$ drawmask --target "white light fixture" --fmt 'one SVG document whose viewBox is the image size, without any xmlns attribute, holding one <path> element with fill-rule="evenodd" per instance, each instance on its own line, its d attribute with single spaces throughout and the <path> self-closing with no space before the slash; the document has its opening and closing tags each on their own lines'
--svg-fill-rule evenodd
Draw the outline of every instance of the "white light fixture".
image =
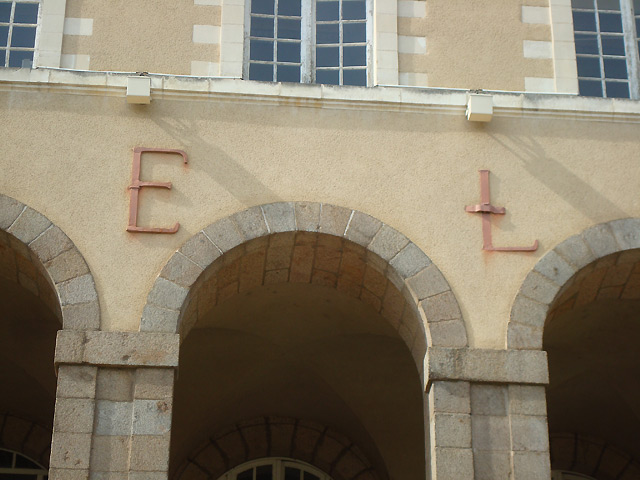
<svg viewBox="0 0 640 480">
<path fill-rule="evenodd" d="M 467 120 L 478 122 L 490 122 L 493 115 L 493 102 L 492 95 L 481 93 L 475 93 L 472 92 L 468 93 L 466 114 Z"/>
<path fill-rule="evenodd" d="M 151 101 L 150 88 L 151 90 L 151 81 L 150 77 L 142 75 L 137 76 L 132 76 L 127 78 L 127 91 L 126 95 L 127 103 L 134 104 L 149 104 Z"/>
</svg>

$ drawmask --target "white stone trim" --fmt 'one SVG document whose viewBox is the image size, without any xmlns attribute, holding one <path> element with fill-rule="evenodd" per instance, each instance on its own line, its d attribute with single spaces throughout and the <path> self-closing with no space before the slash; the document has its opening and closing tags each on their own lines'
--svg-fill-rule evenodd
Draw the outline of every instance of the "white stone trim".
<svg viewBox="0 0 640 480">
<path fill-rule="evenodd" d="M 553 53 L 552 42 L 546 41 L 541 41 L 523 40 L 523 53 L 525 58 L 536 59 L 549 59 L 553 58 Z"/>
<path fill-rule="evenodd" d="M 90 55 L 74 54 L 61 54 L 60 67 L 63 68 L 82 70 L 89 70 L 90 62 Z"/>
<path fill-rule="evenodd" d="M 555 92 L 555 78 L 530 77 L 525 77 L 525 92 L 547 93 L 551 93 Z"/>
<path fill-rule="evenodd" d="M 426 43 L 426 38 L 418 36 L 406 36 L 398 35 L 398 53 L 411 54 L 426 54 L 427 50 Z"/>
<path fill-rule="evenodd" d="M 194 0 L 194 5 L 213 6 L 221 6 L 222 4 L 222 0 Z"/>
<path fill-rule="evenodd" d="M 400 0 L 398 3 L 398 17 L 413 18 L 422 18 L 426 17 L 426 1 Z"/>
<path fill-rule="evenodd" d="M 550 24 L 550 11 L 549 7 L 527 6 L 522 6 L 522 22 L 528 24 Z"/>
<path fill-rule="evenodd" d="M 220 58 L 220 75 L 225 77 L 242 78 L 244 55 L 244 42 L 245 0 L 222 0 Z"/>
<path fill-rule="evenodd" d="M 66 5 L 66 0 L 45 0 L 41 5 L 38 39 L 36 50 L 34 57 L 34 66 L 53 67 L 59 67 L 60 64 Z"/>
<path fill-rule="evenodd" d="M 209 77 L 215 77 L 220 75 L 220 63 L 201 61 L 191 61 L 191 68 L 190 73 L 192 76 Z"/>
<path fill-rule="evenodd" d="M 571 0 L 550 0 L 550 12 L 554 67 L 555 87 L 555 91 L 559 93 L 578 94 L 578 84 L 573 25 L 573 20 L 571 6 Z"/>
<path fill-rule="evenodd" d="M 373 85 L 398 85 L 398 47 L 397 30 L 398 2 L 395 0 L 379 0 L 374 2 L 373 21 L 373 45 L 374 49 L 373 62 Z"/>
<path fill-rule="evenodd" d="M 194 43 L 205 44 L 220 44 L 220 36 L 221 30 L 219 26 L 209 25 L 193 25 L 193 29 L 192 40 Z"/>
<path fill-rule="evenodd" d="M 428 75 L 425 73 L 401 72 L 399 75 L 399 81 L 400 85 L 409 86 L 428 87 Z"/>
<path fill-rule="evenodd" d="M 93 34 L 93 18 L 65 18 L 64 21 L 63 34 L 66 35 L 89 36 Z"/>
</svg>

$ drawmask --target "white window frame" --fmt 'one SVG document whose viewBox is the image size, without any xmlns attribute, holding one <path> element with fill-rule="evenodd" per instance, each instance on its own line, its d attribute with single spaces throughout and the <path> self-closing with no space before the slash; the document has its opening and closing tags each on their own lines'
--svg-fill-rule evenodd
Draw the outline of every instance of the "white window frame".
<svg viewBox="0 0 640 480">
<path fill-rule="evenodd" d="M 322 480 L 332 480 L 330 476 L 313 466 L 305 462 L 289 458 L 279 457 L 269 457 L 247 462 L 235 467 L 217 479 L 220 480 L 236 480 L 237 475 L 251 468 L 256 468 L 262 466 L 273 466 L 273 480 L 284 480 L 285 467 L 290 466 L 312 474 L 317 476 Z M 255 470 L 254 472 L 254 480 L 255 480 Z"/>
<path fill-rule="evenodd" d="M 6 51 L 5 64 L 0 65 L 0 68 L 22 68 L 20 67 L 9 67 L 8 63 L 10 59 L 10 50 L 32 52 L 32 69 L 34 65 L 35 67 L 38 54 L 40 31 L 40 27 L 42 19 L 42 0 L 6 0 L 1 3 L 11 3 L 11 15 L 8 23 L 4 22 L 0 23 L 0 25 L 9 26 L 8 45 L 1 48 Z M 12 47 L 10 44 L 10 39 L 12 36 L 12 30 L 16 26 L 34 27 L 36 32 L 34 42 L 34 47 Z M 17 24 L 13 23 L 16 4 L 38 4 L 38 12 L 35 24 Z"/>
<path fill-rule="evenodd" d="M 315 77 L 316 67 L 315 62 L 316 32 L 316 15 L 316 0 L 301 0 L 301 79 L 300 83 L 315 83 Z M 366 6 L 366 86 L 371 86 L 373 82 L 373 37 L 374 33 L 373 26 L 373 0 L 366 0 Z M 246 0 L 244 12 L 244 38 L 242 78 L 249 79 L 250 51 L 249 47 L 251 23 L 251 0 Z M 341 82 L 343 67 L 339 67 Z M 337 47 L 345 44 L 338 42 Z M 342 65 L 342 53 L 339 64 Z M 274 38 L 274 42 L 278 40 Z"/>
<path fill-rule="evenodd" d="M 37 462 L 21 453 L 3 448 L 1 448 L 2 451 L 12 453 L 12 467 L 6 468 L 0 468 L 0 474 L 9 474 L 19 476 L 24 475 L 37 476 L 37 480 L 42 480 L 48 475 L 48 471 Z M 37 465 L 42 468 L 37 469 L 21 468 L 15 468 L 16 460 L 18 456 L 25 458 L 31 462 Z"/>
<path fill-rule="evenodd" d="M 625 48 L 625 55 L 627 67 L 627 77 L 629 88 L 629 98 L 637 100 L 640 99 L 640 59 L 638 49 L 638 34 L 635 27 L 635 19 L 633 5 L 633 0 L 620 0 L 620 10 L 622 21 L 623 36 Z M 600 52 L 599 57 L 601 71 L 603 75 L 600 80 L 602 86 L 603 96 L 594 98 L 607 98 L 604 71 L 601 37 L 599 33 L 597 35 Z M 596 13 L 596 22 L 599 23 L 599 17 Z M 573 6 L 569 0 L 569 4 L 573 13 Z M 640 16 L 640 11 L 635 13 Z M 579 76 L 576 77 L 580 80 Z M 576 56 L 578 55 L 576 50 Z"/>
</svg>

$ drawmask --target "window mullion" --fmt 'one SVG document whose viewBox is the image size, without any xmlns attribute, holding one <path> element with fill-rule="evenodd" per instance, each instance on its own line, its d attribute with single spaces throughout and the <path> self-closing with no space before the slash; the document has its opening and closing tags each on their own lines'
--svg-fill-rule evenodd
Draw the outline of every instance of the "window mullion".
<svg viewBox="0 0 640 480">
<path fill-rule="evenodd" d="M 625 49 L 627 64 L 629 84 L 630 94 L 630 98 L 635 99 L 640 99 L 640 81 L 638 69 L 639 67 L 639 55 L 637 41 L 637 35 L 635 29 L 635 21 L 632 0 L 621 0 L 621 9 L 623 26 Z"/>
<path fill-rule="evenodd" d="M 315 81 L 313 73 L 314 69 L 315 33 L 315 6 L 313 0 L 301 0 L 301 63 L 301 83 L 311 83 Z"/>
</svg>

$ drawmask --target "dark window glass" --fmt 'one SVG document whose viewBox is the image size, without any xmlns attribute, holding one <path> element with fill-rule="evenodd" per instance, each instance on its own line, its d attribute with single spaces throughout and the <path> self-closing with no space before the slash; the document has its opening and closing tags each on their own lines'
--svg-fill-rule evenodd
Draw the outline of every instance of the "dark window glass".
<svg viewBox="0 0 640 480">
<path fill-rule="evenodd" d="M 611 32 L 622 33 L 622 22 L 620 14 L 612 13 L 599 13 L 600 29 L 601 32 Z"/>
<path fill-rule="evenodd" d="M 589 31 L 596 32 L 595 12 L 585 12 L 573 11 L 574 29 L 577 31 Z"/>
<path fill-rule="evenodd" d="M 636 32 L 640 32 L 640 18 L 636 17 L 638 18 L 635 18 Z M 640 13 L 640 10 L 637 10 L 638 13 Z"/>
<path fill-rule="evenodd" d="M 14 51 L 10 51 L 9 60 L 9 67 L 27 68 L 31 68 L 32 64 L 33 56 L 33 52 L 29 51 Z"/>
<path fill-rule="evenodd" d="M 343 66 L 366 66 L 366 46 L 344 46 L 343 49 Z"/>
<path fill-rule="evenodd" d="M 273 66 L 269 64 L 259 64 L 251 63 L 249 70 L 249 79 L 252 80 L 269 81 L 273 81 Z"/>
<path fill-rule="evenodd" d="M 316 78 L 315 82 L 319 84 L 324 84 L 339 85 L 339 70 L 322 70 L 318 69 L 316 72 Z M 286 469 L 289 470 L 289 468 Z"/>
<path fill-rule="evenodd" d="M 593 9 L 594 7 L 594 0 L 572 0 L 572 7 L 575 8 L 582 8 Z"/>
<path fill-rule="evenodd" d="M 291 16 L 301 16 L 301 0 L 278 0 L 278 15 Z"/>
<path fill-rule="evenodd" d="M 598 8 L 602 10 L 613 10 L 620 11 L 620 1 L 618 0 L 598 0 Z"/>
<path fill-rule="evenodd" d="M 605 58 L 604 61 L 605 78 L 623 79 L 627 79 L 627 68 L 626 59 Z"/>
<path fill-rule="evenodd" d="M 636 13 L 640 12 L 640 0 L 634 0 L 634 10 Z"/>
<path fill-rule="evenodd" d="M 577 57 L 577 61 L 578 77 L 593 77 L 598 78 L 602 77 L 600 66 L 599 58 Z"/>
<path fill-rule="evenodd" d="M 257 467 L 256 476 L 256 480 L 272 480 L 272 467 L 273 466 L 269 465 L 267 466 L 263 466 Z"/>
<path fill-rule="evenodd" d="M 342 20 L 349 20 L 366 19 L 366 2 L 363 0 L 343 0 L 342 7 Z"/>
<path fill-rule="evenodd" d="M 278 38 L 295 39 L 301 39 L 301 21 L 298 19 L 286 19 L 278 18 Z"/>
<path fill-rule="evenodd" d="M 601 82 L 599 81 L 583 80 L 579 80 L 579 91 L 580 95 L 585 96 L 602 97 L 603 95 Z"/>
<path fill-rule="evenodd" d="M 339 47 L 316 47 L 316 65 L 319 67 L 335 67 L 339 66 Z"/>
<path fill-rule="evenodd" d="M 36 27 L 22 27 L 14 26 L 12 31 L 11 42 L 11 47 L 22 47 L 33 48 L 35 45 Z"/>
<path fill-rule="evenodd" d="M 300 82 L 300 66 L 288 65 L 277 65 L 277 81 L 282 82 Z"/>
<path fill-rule="evenodd" d="M 250 469 L 245 471 L 238 474 L 236 478 L 238 479 L 236 480 L 252 480 L 253 478 L 253 468 Z"/>
<path fill-rule="evenodd" d="M 301 44 L 298 42 L 278 42 L 277 49 L 277 58 L 278 62 L 300 63 L 300 48 Z"/>
<path fill-rule="evenodd" d="M 581 54 L 599 54 L 599 50 L 597 38 L 597 34 L 588 34 L 576 33 L 575 36 L 576 53 Z"/>
<path fill-rule="evenodd" d="M 35 24 L 37 23 L 38 9 L 38 4 L 30 3 L 16 3 L 14 15 L 14 23 L 26 23 Z"/>
<path fill-rule="evenodd" d="M 319 477 L 311 473 L 307 472 L 305 472 L 304 475 L 304 480 L 320 480 Z"/>
<path fill-rule="evenodd" d="M 0 67 L 4 67 L 6 62 L 6 50 L 0 50 Z"/>
<path fill-rule="evenodd" d="M 343 26 L 343 43 L 349 43 L 366 42 L 366 23 L 345 23 Z"/>
<path fill-rule="evenodd" d="M 339 43 L 340 40 L 339 35 L 339 26 L 336 22 L 336 24 L 316 24 L 316 44 L 328 44 Z"/>
<path fill-rule="evenodd" d="M 299 469 L 291 467 L 285 467 L 285 476 L 284 480 L 300 480 L 301 471 Z M 317 82 L 320 83 L 322 82 Z"/>
<path fill-rule="evenodd" d="M 269 14 L 274 15 L 274 4 L 275 4 L 274 0 L 252 0 L 251 12 L 259 14 Z"/>
<path fill-rule="evenodd" d="M 16 458 L 16 462 L 15 464 L 16 468 L 40 469 L 42 468 L 34 462 L 25 457 L 21 455 L 17 455 Z"/>
<path fill-rule="evenodd" d="M 13 455 L 11 452 L 4 450 L 0 450 L 0 468 L 10 468 L 12 465 L 12 461 Z"/>
<path fill-rule="evenodd" d="M 253 60 L 269 61 L 273 61 L 273 42 L 269 41 L 264 41 L 251 39 L 250 44 L 250 59 Z"/>
<path fill-rule="evenodd" d="M 253 17 L 251 20 L 251 26 L 250 35 L 255 37 L 272 38 L 274 37 L 274 19 L 272 18 Z"/>
<path fill-rule="evenodd" d="M 339 2 L 335 1 L 330 1 L 326 2 L 316 2 L 316 20 L 321 21 L 328 21 L 339 20 Z"/>
<path fill-rule="evenodd" d="M 619 36 L 606 36 L 604 35 L 601 37 L 603 52 L 604 55 L 608 55 L 625 56 L 625 50 L 624 41 L 623 37 Z M 587 53 L 585 52 L 577 52 L 580 53 Z"/>
<path fill-rule="evenodd" d="M 0 26 L 0 47 L 3 47 L 7 46 L 8 38 L 9 26 Z"/>
<path fill-rule="evenodd" d="M 627 82 L 606 82 L 606 87 L 607 97 L 612 98 L 629 98 L 629 90 Z"/>
<path fill-rule="evenodd" d="M 343 85 L 349 85 L 366 86 L 366 70 L 362 69 L 355 70 L 343 70 Z"/>
<path fill-rule="evenodd" d="M 11 7 L 11 3 L 1 2 L 0 3 L 0 22 L 10 23 Z"/>
<path fill-rule="evenodd" d="M 6 474 L 0 474 L 0 480 L 37 480 L 37 475 L 28 475 Z"/>
</svg>

